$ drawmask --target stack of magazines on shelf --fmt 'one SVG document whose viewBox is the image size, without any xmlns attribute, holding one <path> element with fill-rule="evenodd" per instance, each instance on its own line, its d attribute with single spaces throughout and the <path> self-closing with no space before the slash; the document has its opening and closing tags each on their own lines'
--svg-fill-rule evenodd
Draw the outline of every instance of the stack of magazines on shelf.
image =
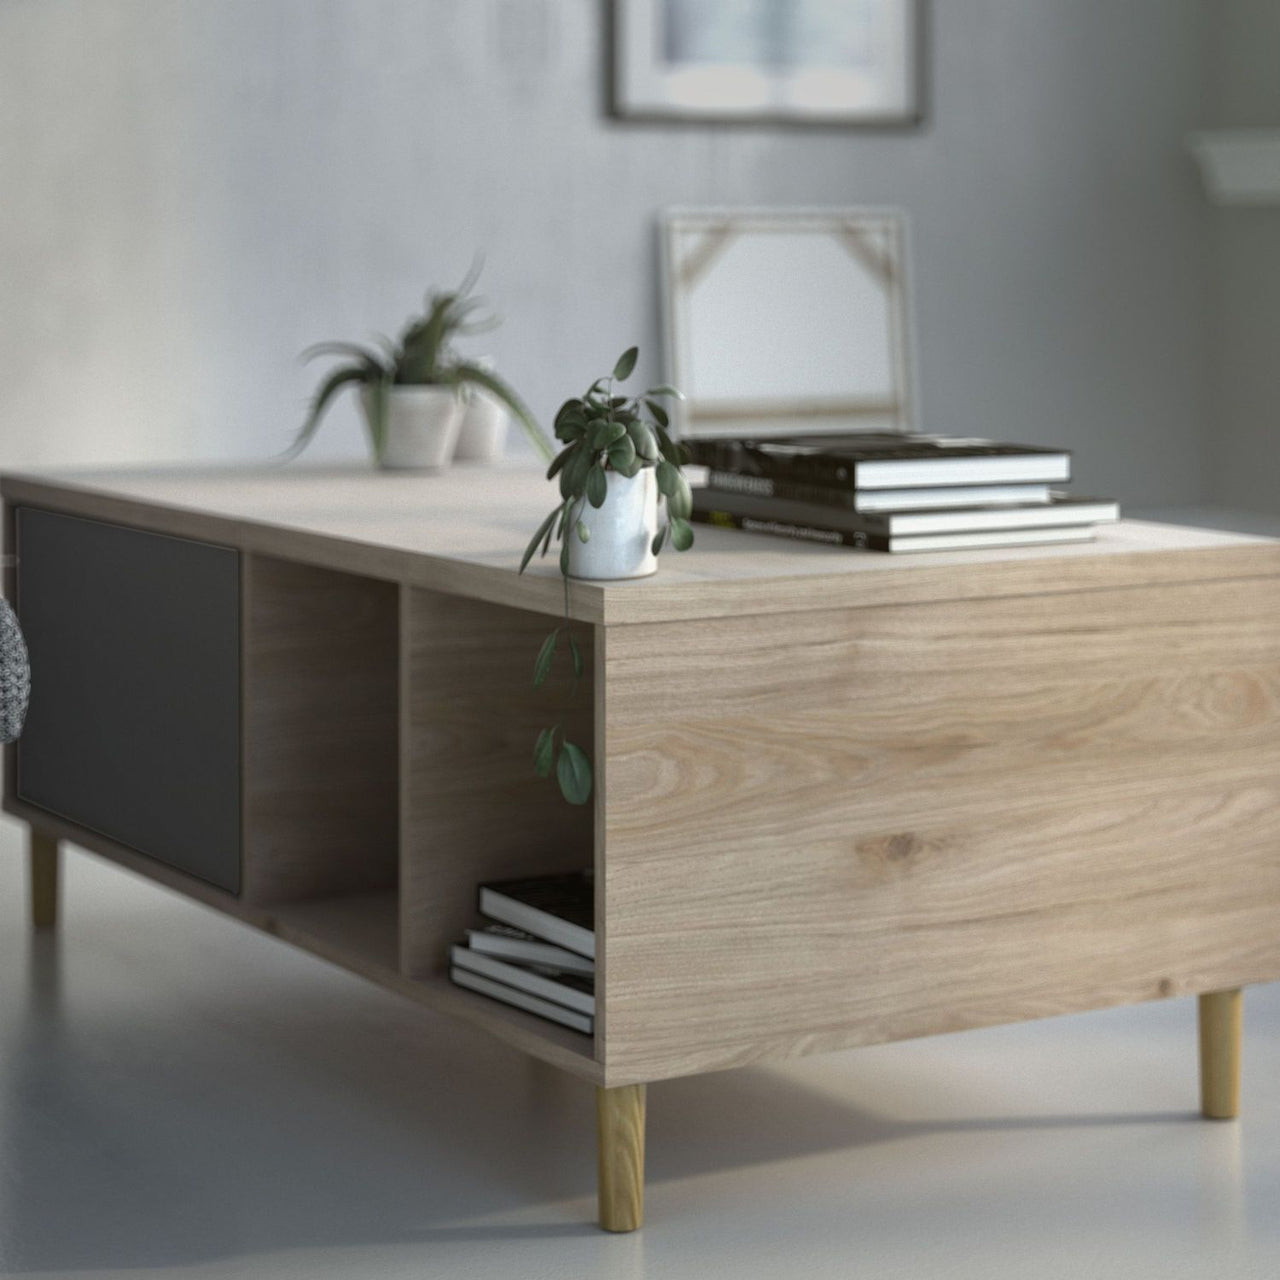
<svg viewBox="0 0 1280 1280">
<path fill-rule="evenodd" d="M 1068 495 L 1059 488 L 1070 479 L 1071 454 L 1060 450 L 975 439 L 914 434 L 853 434 L 689 441 L 691 461 L 709 469 L 706 486 L 694 489 L 693 519 L 705 523 L 809 541 L 895 553 L 1073 542 L 1092 540 L 1096 526 L 1119 519 L 1117 502 Z"/>
<path fill-rule="evenodd" d="M 590 871 L 493 882 L 479 886 L 478 908 L 488 923 L 467 932 L 467 942 L 452 946 L 450 976 L 455 984 L 590 1035 L 594 1028 L 594 881 Z"/>
</svg>

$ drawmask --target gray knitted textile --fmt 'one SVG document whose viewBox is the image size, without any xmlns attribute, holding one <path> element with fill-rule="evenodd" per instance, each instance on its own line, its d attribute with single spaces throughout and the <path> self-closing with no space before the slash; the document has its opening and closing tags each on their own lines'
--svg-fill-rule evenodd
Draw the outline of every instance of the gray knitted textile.
<svg viewBox="0 0 1280 1280">
<path fill-rule="evenodd" d="M 30 691 L 30 669 L 26 645 L 16 617 L 8 602 L 0 598 L 0 742 L 10 743 L 19 737 L 26 717 Z"/>
</svg>

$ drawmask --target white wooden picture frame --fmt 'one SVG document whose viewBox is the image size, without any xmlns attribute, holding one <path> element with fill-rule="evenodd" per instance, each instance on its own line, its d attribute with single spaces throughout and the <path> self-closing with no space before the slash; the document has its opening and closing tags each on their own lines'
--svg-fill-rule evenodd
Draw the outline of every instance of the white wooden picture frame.
<svg viewBox="0 0 1280 1280">
<path fill-rule="evenodd" d="M 915 428 L 914 360 L 909 304 L 906 216 L 894 209 L 839 208 L 800 210 L 704 208 L 665 210 L 660 219 L 660 246 L 667 376 L 687 397 L 675 406 L 677 429 L 686 437 L 908 432 Z"/>
</svg>

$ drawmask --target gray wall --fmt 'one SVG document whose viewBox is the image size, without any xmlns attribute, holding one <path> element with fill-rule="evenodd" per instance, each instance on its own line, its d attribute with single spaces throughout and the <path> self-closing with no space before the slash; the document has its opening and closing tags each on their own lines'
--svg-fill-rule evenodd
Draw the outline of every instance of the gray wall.
<svg viewBox="0 0 1280 1280">
<path fill-rule="evenodd" d="M 1280 513 L 1280 205 L 1214 208 L 1211 218 L 1211 251 L 1214 331 L 1212 349 L 1213 398 L 1208 420 L 1208 497 L 1218 505 Z M 1280 127 L 1280 5 L 1274 0 L 1216 0 L 1210 57 L 1210 121 L 1228 127 Z"/>
<path fill-rule="evenodd" d="M 456 281 L 478 247 L 488 254 L 484 286 L 507 320 L 486 346 L 544 415 L 638 340 L 651 362 L 658 348 L 653 212 L 665 203 L 900 203 L 913 218 L 923 426 L 1065 445 L 1077 450 L 1079 487 L 1146 503 L 1191 501 L 1199 495 L 1206 402 L 1208 216 L 1182 141 L 1204 112 L 1203 8 L 1199 0 L 933 0 L 927 127 L 909 132 L 620 125 L 602 115 L 603 5 L 597 0 L 10 0 L 0 6 L 0 463 L 265 455 L 284 445 L 298 420 L 312 380 L 295 358 L 308 342 L 396 327 L 429 281 Z M 352 454 L 361 448 L 354 412 L 346 405 L 322 435 L 321 451 Z"/>
</svg>

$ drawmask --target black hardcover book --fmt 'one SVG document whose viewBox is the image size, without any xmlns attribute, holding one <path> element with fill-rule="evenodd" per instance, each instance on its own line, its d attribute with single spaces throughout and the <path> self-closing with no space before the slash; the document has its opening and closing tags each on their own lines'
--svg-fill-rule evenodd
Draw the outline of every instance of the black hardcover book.
<svg viewBox="0 0 1280 1280">
<path fill-rule="evenodd" d="M 581 1013 L 595 1015 L 593 978 L 585 975 L 565 973 L 540 966 L 524 966 L 505 961 L 493 956 L 475 952 L 466 946 L 456 945 L 451 948 L 451 964 L 454 969 L 462 969 L 526 992 L 539 998 L 572 1008 Z"/>
<path fill-rule="evenodd" d="M 524 931 L 505 924 L 492 923 L 481 928 L 467 930 L 468 947 L 473 951 L 494 956 L 507 962 L 544 967 L 552 970 L 589 975 L 594 974 L 594 962 L 586 957 L 551 944 Z"/>
<path fill-rule="evenodd" d="M 1062 483 L 1070 479 L 1070 454 L 1062 450 L 967 438 L 903 434 L 864 434 L 736 439 L 697 439 L 686 441 L 692 462 L 719 471 L 858 489 L 881 489 L 979 484 Z"/>
<path fill-rule="evenodd" d="M 556 1002 L 544 999 L 467 969 L 455 966 L 450 969 L 451 981 L 462 987 L 589 1035 L 594 1031 L 594 1016 L 576 1011 Z"/>
<path fill-rule="evenodd" d="M 478 906 L 481 914 L 593 959 L 595 954 L 594 923 L 594 877 L 592 871 L 585 871 L 487 883 L 480 886 Z"/>
<path fill-rule="evenodd" d="M 1050 502 L 1025 505 L 1000 504 L 962 508 L 944 508 L 891 512 L 861 512 L 845 507 L 697 488 L 693 492 L 694 510 L 714 510 L 759 520 L 776 520 L 799 525 L 805 524 L 837 531 L 888 537 L 1056 527 L 1113 522 L 1119 518 L 1118 503 L 1097 499 L 1055 494 Z"/>
<path fill-rule="evenodd" d="M 690 517 L 693 521 L 718 527 L 780 536 L 795 540 L 867 550 L 898 553 L 1054 544 L 1092 540 L 1095 526 L 1089 524 L 1046 528 L 974 531 L 936 534 L 896 536 L 841 530 L 784 520 L 738 515 L 712 507 L 702 508 L 695 506 Z"/>
</svg>

